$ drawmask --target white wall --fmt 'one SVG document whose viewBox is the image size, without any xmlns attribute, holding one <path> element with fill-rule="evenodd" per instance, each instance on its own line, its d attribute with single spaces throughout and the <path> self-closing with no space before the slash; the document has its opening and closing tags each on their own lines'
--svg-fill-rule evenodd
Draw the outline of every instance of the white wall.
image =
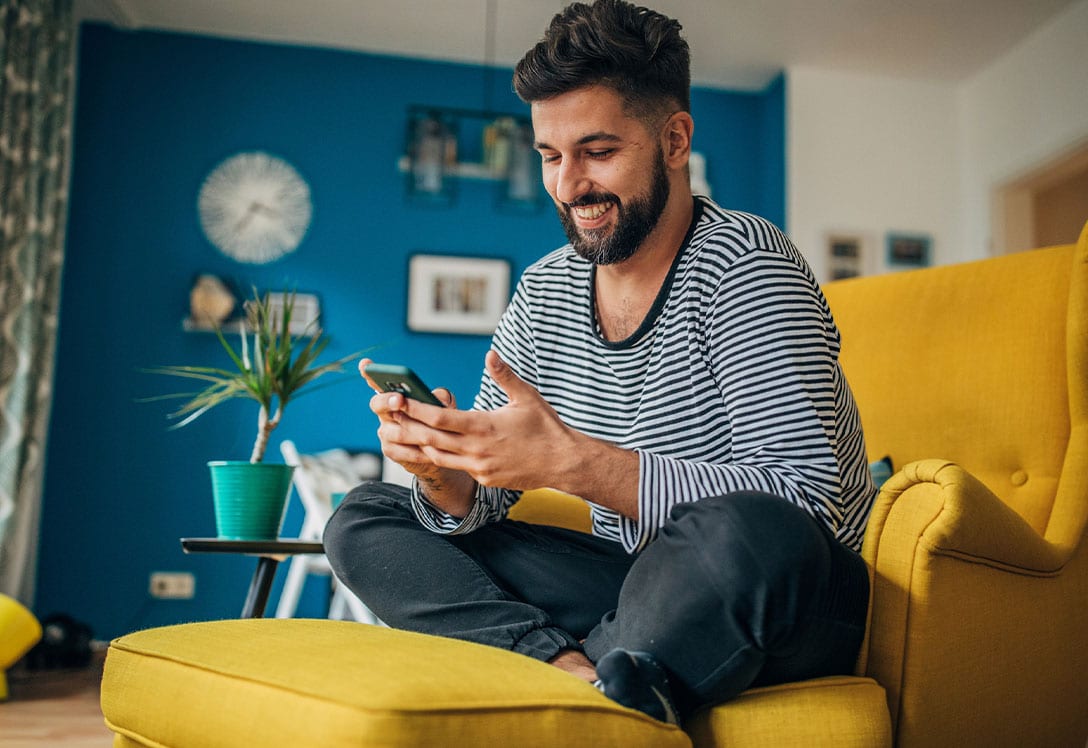
<svg viewBox="0 0 1088 748">
<path fill-rule="evenodd" d="M 874 256 L 871 272 L 884 272 L 884 237 L 889 230 L 931 234 L 936 264 L 978 259 L 989 254 L 990 202 L 994 187 L 1088 138 L 1088 0 L 1079 0 L 974 77 L 958 84 L 942 84 L 803 68 L 789 68 L 787 80 L 788 231 L 821 280 L 827 280 L 825 240 L 829 231 L 862 234 Z"/>
<path fill-rule="evenodd" d="M 884 272 L 885 236 L 890 231 L 928 234 L 933 240 L 934 262 L 949 262 L 957 227 L 958 203 L 955 88 L 949 85 L 804 68 L 790 68 L 787 80 L 787 130 L 788 232 L 806 256 L 820 281 L 827 280 L 826 239 L 830 231 L 862 236 L 869 256 L 869 272 Z"/>
<path fill-rule="evenodd" d="M 990 253 L 991 201 L 993 189 L 1088 139 L 1088 0 L 1081 0 L 1065 10 L 989 67 L 964 83 L 959 90 L 960 115 L 960 141 L 963 217 L 961 223 L 961 242 L 967 259 L 981 258 Z"/>
</svg>

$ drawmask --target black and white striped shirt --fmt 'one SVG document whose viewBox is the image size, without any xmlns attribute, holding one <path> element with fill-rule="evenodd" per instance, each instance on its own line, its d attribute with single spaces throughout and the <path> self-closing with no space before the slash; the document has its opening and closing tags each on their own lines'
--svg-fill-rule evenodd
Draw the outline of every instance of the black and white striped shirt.
<svg viewBox="0 0 1088 748">
<path fill-rule="evenodd" d="M 697 198 L 692 227 L 652 308 L 640 328 L 626 340 L 611 343 L 601 336 L 593 308 L 594 267 L 566 245 L 527 268 L 493 338 L 493 347 L 521 378 L 538 390 L 568 426 L 639 454 L 638 521 L 591 503 L 593 534 L 621 542 L 628 551 L 637 551 L 653 540 L 674 505 L 739 490 L 758 490 L 783 496 L 826 524 L 844 545 L 858 550 L 876 489 L 869 474 L 858 412 L 838 362 L 839 336 L 823 294 L 802 256 L 779 230 L 760 217 L 723 209 L 704 198 Z M 473 510 L 462 521 L 440 512 L 413 490 L 419 520 L 436 532 L 463 533 L 501 518 L 520 495 L 517 491 L 480 487 Z M 493 409 L 504 405 L 507 396 L 485 373 L 474 408 Z"/>
</svg>

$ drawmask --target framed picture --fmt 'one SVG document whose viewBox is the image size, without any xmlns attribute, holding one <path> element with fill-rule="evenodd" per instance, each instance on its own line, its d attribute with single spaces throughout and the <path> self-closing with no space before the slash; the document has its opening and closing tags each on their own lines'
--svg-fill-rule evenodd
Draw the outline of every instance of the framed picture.
<svg viewBox="0 0 1088 748">
<path fill-rule="evenodd" d="M 320 303 L 316 295 L 295 293 L 289 329 L 289 334 L 297 336 L 306 334 L 313 335 L 319 331 Z M 287 303 L 288 295 L 284 293 L 269 292 L 269 306 L 272 318 L 278 322 Z"/>
<path fill-rule="evenodd" d="M 501 259 L 445 256 L 420 254 L 412 257 L 409 262 L 407 327 L 414 331 L 439 332 L 488 335 L 494 332 L 498 321 L 509 302 L 510 284 L 510 263 Z"/>
<path fill-rule="evenodd" d="M 890 267 L 911 268 L 920 268 L 929 266 L 931 262 L 931 239 L 928 235 L 892 233 L 887 234 L 887 262 Z"/>
<path fill-rule="evenodd" d="M 866 274 L 866 248 L 863 239 L 860 235 L 844 233 L 834 233 L 828 235 L 826 241 L 828 274 L 831 281 L 861 276 Z"/>
</svg>

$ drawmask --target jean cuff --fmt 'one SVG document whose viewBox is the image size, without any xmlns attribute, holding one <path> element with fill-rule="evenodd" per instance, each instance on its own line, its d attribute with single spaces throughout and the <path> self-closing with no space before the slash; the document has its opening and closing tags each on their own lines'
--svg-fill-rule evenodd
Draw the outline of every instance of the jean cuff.
<svg viewBox="0 0 1088 748">
<path fill-rule="evenodd" d="M 511 648 L 514 651 L 542 661 L 548 661 L 564 650 L 571 650 L 582 651 L 582 646 L 574 637 L 561 629 L 553 627 L 532 629 L 514 643 Z"/>
</svg>

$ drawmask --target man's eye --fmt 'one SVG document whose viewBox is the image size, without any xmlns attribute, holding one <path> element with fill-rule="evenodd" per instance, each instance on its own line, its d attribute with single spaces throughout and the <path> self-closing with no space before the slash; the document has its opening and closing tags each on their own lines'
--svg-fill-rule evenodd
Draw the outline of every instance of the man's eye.
<svg viewBox="0 0 1088 748">
<path fill-rule="evenodd" d="M 587 151 L 587 155 L 591 158 L 596 159 L 601 159 L 606 158 L 614 152 L 614 149 L 601 149 L 599 150 Z"/>
<path fill-rule="evenodd" d="M 546 154 L 542 153 L 541 156 L 542 162 L 546 164 L 555 162 L 559 160 L 559 156 L 555 154 Z"/>
</svg>

